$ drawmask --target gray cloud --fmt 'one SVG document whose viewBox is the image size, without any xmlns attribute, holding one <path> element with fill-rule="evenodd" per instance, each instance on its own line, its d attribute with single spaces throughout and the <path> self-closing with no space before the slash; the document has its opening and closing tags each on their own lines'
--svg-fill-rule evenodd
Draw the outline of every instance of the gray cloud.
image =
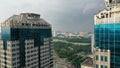
<svg viewBox="0 0 120 68">
<path fill-rule="evenodd" d="M 92 4 L 88 4 L 84 7 L 83 12 L 84 14 L 91 10 L 96 8 L 97 6 L 97 4 L 95 3 L 90 3 Z"/>
<path fill-rule="evenodd" d="M 0 2 L 1 6 L 0 7 L 1 11 L 0 12 L 0 20 L 1 22 L 8 18 L 10 16 L 14 14 L 18 14 L 22 12 L 32 12 L 41 14 L 41 17 L 48 21 L 49 22 L 53 25 L 53 29 L 55 30 L 72 31 L 92 31 L 93 27 L 93 15 L 99 11 L 100 9 L 104 7 L 104 0 L 19 0 L 21 1 L 15 0 L 11 0 L 13 1 L 7 0 L 3 0 L 1 1 Z"/>
</svg>

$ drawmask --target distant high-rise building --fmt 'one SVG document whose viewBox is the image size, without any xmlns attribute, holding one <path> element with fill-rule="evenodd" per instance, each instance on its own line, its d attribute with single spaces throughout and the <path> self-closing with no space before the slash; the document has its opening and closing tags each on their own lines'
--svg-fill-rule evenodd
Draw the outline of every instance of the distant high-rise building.
<svg viewBox="0 0 120 68">
<path fill-rule="evenodd" d="M 94 48 L 95 46 L 94 53 L 94 68 L 120 68 L 120 0 L 105 0 L 106 8 L 104 9 L 94 16 L 95 24 L 94 32 L 95 38 L 95 44 Z"/>
<path fill-rule="evenodd" d="M 81 32 L 80 31 L 79 36 L 84 37 L 85 36 L 85 32 Z"/>
<path fill-rule="evenodd" d="M 57 33 L 56 31 L 52 31 L 53 38 L 54 37 L 56 37 Z"/>
<path fill-rule="evenodd" d="M 39 14 L 29 13 L 23 13 L 19 15 L 15 15 L 9 18 L 1 24 L 1 32 L 0 49 L 0 68 L 53 68 L 53 53 L 52 40 L 51 25 L 46 22 L 45 20 L 41 19 Z"/>
</svg>

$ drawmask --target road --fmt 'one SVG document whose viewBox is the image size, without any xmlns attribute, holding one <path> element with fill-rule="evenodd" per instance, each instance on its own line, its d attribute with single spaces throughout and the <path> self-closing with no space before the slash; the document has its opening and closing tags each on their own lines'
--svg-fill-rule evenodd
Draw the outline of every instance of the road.
<svg viewBox="0 0 120 68">
<path fill-rule="evenodd" d="M 65 40 L 54 39 L 53 42 L 59 42 L 57 41 L 62 42 L 74 44 L 77 45 L 75 44 L 80 45 L 90 45 L 90 43 L 81 43 L 69 42 Z"/>
</svg>

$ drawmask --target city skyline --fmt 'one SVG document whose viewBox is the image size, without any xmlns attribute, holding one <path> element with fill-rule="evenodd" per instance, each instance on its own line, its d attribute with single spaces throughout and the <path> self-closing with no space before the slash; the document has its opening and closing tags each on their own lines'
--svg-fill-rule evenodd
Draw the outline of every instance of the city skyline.
<svg viewBox="0 0 120 68">
<path fill-rule="evenodd" d="M 72 32 L 73 31 L 77 32 L 80 31 L 92 31 L 93 29 L 93 24 L 94 22 L 93 15 L 97 12 L 102 8 L 104 7 L 104 0 L 89 0 L 91 1 L 86 0 L 82 1 L 84 0 L 70 0 L 72 1 L 64 0 L 35 0 L 37 1 L 31 0 L 22 0 L 18 1 L 14 0 L 12 2 L 8 0 L 2 0 L 4 1 L 0 1 L 1 6 L 0 7 L 1 11 L 2 10 L 0 14 L 1 18 L 0 16 L 0 22 L 2 22 L 9 17 L 14 14 L 15 14 L 19 15 L 17 14 L 24 12 L 31 12 L 41 14 L 41 17 L 47 19 L 45 20 L 49 21 L 49 23 L 53 25 L 53 29 L 55 30 L 68 31 Z"/>
</svg>

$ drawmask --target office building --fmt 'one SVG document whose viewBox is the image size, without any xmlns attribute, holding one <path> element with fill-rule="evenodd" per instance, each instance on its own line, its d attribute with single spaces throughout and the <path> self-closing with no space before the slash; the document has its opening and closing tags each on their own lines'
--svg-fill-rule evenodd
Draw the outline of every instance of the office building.
<svg viewBox="0 0 120 68">
<path fill-rule="evenodd" d="M 105 0 L 105 5 L 106 5 L 105 9 L 101 10 L 99 13 L 94 16 L 95 23 L 94 27 L 95 25 L 94 30 L 95 39 L 94 52 L 94 67 L 97 68 L 120 68 L 120 0 Z"/>
<path fill-rule="evenodd" d="M 53 68 L 53 53 L 52 40 L 51 25 L 44 20 L 45 19 L 40 18 L 40 16 L 39 14 L 31 13 L 22 13 L 19 15 L 14 15 L 9 18 L 2 23 L 1 26 L 1 31 L 0 48 L 0 68 Z"/>
</svg>

